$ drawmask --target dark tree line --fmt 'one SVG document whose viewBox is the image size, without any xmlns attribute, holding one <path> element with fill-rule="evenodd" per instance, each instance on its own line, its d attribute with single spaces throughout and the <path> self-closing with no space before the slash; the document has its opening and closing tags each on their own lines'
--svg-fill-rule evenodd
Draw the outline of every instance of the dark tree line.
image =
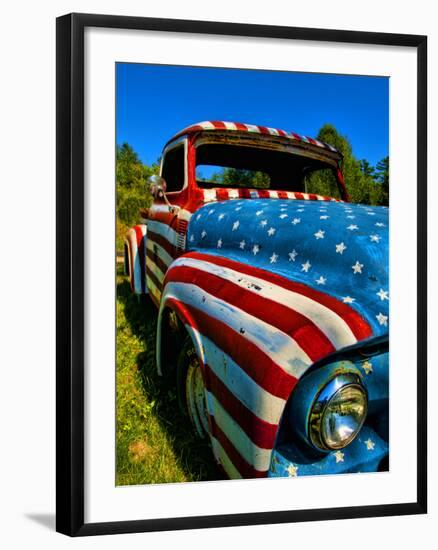
<svg viewBox="0 0 438 550">
<path fill-rule="evenodd" d="M 384 158 L 374 167 L 365 159 L 359 160 L 353 154 L 352 147 L 348 139 L 340 134 L 333 125 L 325 124 L 320 130 L 318 134 L 317 139 L 336 147 L 343 155 L 343 167 L 344 179 L 352 202 L 376 205 L 383 205 L 387 206 L 389 202 L 389 157 Z"/>
<path fill-rule="evenodd" d="M 117 211 L 117 218 L 128 227 L 138 222 L 138 212 L 141 207 L 147 207 L 151 201 L 148 179 L 152 174 L 157 174 L 159 169 L 158 163 L 148 166 L 142 163 L 133 148 L 129 144 L 125 143 L 117 147 L 116 158 Z"/>
</svg>

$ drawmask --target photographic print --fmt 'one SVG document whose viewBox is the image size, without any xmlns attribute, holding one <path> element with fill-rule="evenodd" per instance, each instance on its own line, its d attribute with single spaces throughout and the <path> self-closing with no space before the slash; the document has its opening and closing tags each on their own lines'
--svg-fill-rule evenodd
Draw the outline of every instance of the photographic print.
<svg viewBox="0 0 438 550">
<path fill-rule="evenodd" d="M 426 513 L 427 507 L 427 345 L 427 265 L 426 261 L 427 209 L 427 36 L 90 14 L 67 14 L 57 19 L 57 531 L 73 536 L 268 524 Z"/>
<path fill-rule="evenodd" d="M 123 63 L 116 65 L 116 486 L 222 480 L 388 472 L 390 462 L 389 395 L 389 77 Z"/>
</svg>

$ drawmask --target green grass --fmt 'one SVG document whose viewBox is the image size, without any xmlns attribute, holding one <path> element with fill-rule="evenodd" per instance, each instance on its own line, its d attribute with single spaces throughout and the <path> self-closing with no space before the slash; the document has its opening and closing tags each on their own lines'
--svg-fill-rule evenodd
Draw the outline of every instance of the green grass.
<svg viewBox="0 0 438 550">
<path fill-rule="evenodd" d="M 223 479 L 217 468 L 209 444 L 195 435 L 188 418 L 179 410 L 174 384 L 170 383 L 165 384 L 157 374 L 155 356 L 155 343 L 157 311 L 148 298 L 142 300 L 131 294 L 129 284 L 119 265 L 117 276 L 117 437 L 116 464 L 116 485 L 125 485 Z"/>
</svg>

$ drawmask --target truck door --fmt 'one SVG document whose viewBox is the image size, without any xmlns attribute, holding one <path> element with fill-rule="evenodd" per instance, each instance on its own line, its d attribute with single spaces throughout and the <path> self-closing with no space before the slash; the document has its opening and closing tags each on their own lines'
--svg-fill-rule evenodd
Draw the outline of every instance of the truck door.
<svg viewBox="0 0 438 550">
<path fill-rule="evenodd" d="M 186 159 L 187 143 L 184 138 L 173 143 L 164 151 L 161 169 L 161 175 L 166 184 L 165 198 L 155 199 L 149 211 L 147 226 L 146 280 L 149 292 L 158 301 L 161 296 L 165 274 L 169 265 L 185 249 L 185 237 L 187 222 L 181 219 L 179 215 L 182 207 L 187 201 L 187 164 Z"/>
</svg>

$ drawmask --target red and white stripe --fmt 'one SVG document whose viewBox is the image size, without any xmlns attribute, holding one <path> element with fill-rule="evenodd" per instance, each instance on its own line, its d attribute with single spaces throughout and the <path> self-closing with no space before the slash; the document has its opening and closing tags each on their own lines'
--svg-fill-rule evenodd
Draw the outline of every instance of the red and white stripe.
<svg viewBox="0 0 438 550">
<path fill-rule="evenodd" d="M 159 215 L 161 220 L 162 221 L 167 219 L 169 223 L 174 219 L 174 214 L 170 210 L 168 204 L 153 204 L 149 210 L 155 214 L 153 215 Z M 182 220 L 189 221 L 192 215 L 192 212 L 188 210 L 183 208 L 179 208 L 178 213 L 178 218 Z M 149 218 L 143 220 L 147 223 L 149 223 Z"/>
<path fill-rule="evenodd" d="M 254 133 L 282 137 L 294 141 L 310 144 L 323 149 L 327 149 L 334 152 L 338 152 L 337 149 L 330 145 L 315 139 L 292 132 L 289 132 L 278 128 L 274 128 L 257 125 L 243 123 L 223 121 L 204 121 L 192 125 L 178 132 L 169 142 L 183 135 L 201 131 L 228 131 Z"/>
<path fill-rule="evenodd" d="M 193 213 L 185 209 L 178 209 L 178 220 L 176 224 L 178 232 L 170 226 L 176 222 L 175 214 L 171 212 L 168 205 L 155 204 L 148 210 L 154 216 L 147 219 L 148 235 L 146 247 L 146 258 L 145 258 L 147 286 L 154 302 L 158 307 L 161 298 L 162 288 L 164 277 L 168 267 L 174 259 L 185 247 L 185 241 L 188 223 Z"/>
<path fill-rule="evenodd" d="M 146 247 L 146 275 L 147 287 L 154 302 L 159 306 L 162 292 L 164 277 L 169 266 L 175 258 L 175 248 L 178 235 L 167 223 L 154 220 L 148 220 L 148 235 Z"/>
<path fill-rule="evenodd" d="M 224 258 L 194 252 L 181 257 L 173 262 L 166 275 L 162 306 L 168 305 L 186 313 L 185 321 L 195 341 L 200 342 L 200 355 L 203 365 L 213 444 L 216 456 L 231 477 L 254 477 L 266 475 L 279 422 L 286 402 L 298 379 L 313 362 L 334 351 L 371 335 L 370 326 L 360 315 L 347 305 L 334 298 L 303 284 L 293 282 L 278 275 Z"/>
<path fill-rule="evenodd" d="M 262 199 L 271 198 L 275 198 L 287 200 L 299 200 L 322 201 L 343 202 L 342 200 L 310 193 L 304 193 L 288 191 L 265 189 L 233 188 L 221 188 L 203 189 L 204 202 L 208 202 L 235 199 L 258 198 Z"/>
</svg>

